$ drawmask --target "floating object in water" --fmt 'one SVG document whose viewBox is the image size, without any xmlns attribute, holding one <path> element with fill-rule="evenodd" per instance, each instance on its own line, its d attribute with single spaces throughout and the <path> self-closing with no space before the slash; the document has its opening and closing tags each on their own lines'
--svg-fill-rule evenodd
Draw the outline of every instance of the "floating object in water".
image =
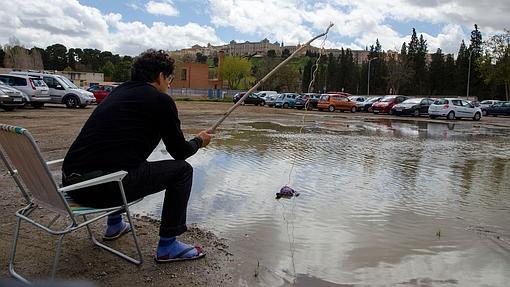
<svg viewBox="0 0 510 287">
<path fill-rule="evenodd" d="M 285 198 L 291 198 L 294 196 L 298 197 L 300 193 L 295 191 L 295 190 L 288 186 L 283 186 L 280 190 L 280 191 L 276 193 L 276 199 Z"/>
</svg>

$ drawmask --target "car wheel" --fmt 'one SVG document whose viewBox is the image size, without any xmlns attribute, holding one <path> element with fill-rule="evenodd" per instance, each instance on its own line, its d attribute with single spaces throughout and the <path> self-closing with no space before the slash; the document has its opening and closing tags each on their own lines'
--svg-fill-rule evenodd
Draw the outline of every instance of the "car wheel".
<svg viewBox="0 0 510 287">
<path fill-rule="evenodd" d="M 288 103 L 284 103 L 283 106 L 284 110 L 285 109 L 289 108 L 289 104 Z"/>
<path fill-rule="evenodd" d="M 486 110 L 482 110 L 482 114 L 483 116 L 487 116 L 487 111 Z"/>
<path fill-rule="evenodd" d="M 67 108 L 73 108 L 77 107 L 78 103 L 78 99 L 74 96 L 69 96 L 65 99 L 64 104 L 65 104 Z"/>
<path fill-rule="evenodd" d="M 357 110 L 355 106 L 354 105 L 351 109 L 351 113 L 355 113 Z"/>
<path fill-rule="evenodd" d="M 370 106 L 367 110 L 367 112 L 371 113 L 372 111 L 373 113 L 373 110 Z"/>
<path fill-rule="evenodd" d="M 390 115 L 394 115 L 395 111 L 394 113 L 393 109 L 390 109 L 389 112 Z"/>
<path fill-rule="evenodd" d="M 473 118 L 473 120 L 478 121 L 481 119 L 481 115 L 478 111 L 477 114 L 476 112 Z"/>
<path fill-rule="evenodd" d="M 334 112 L 335 111 L 335 107 L 332 105 L 331 104 L 328 108 L 329 113 L 330 112 Z"/>
<path fill-rule="evenodd" d="M 420 115 L 420 113 L 418 109 L 415 109 L 413 113 L 414 118 L 415 117 L 419 117 Z"/>
<path fill-rule="evenodd" d="M 37 109 L 43 107 L 44 105 L 44 103 L 34 102 L 35 103 L 30 103 L 30 104 L 32 107 Z"/>
<path fill-rule="evenodd" d="M 450 120 L 455 120 L 455 115 L 454 111 L 450 111 L 447 115 L 447 119 Z"/>
<path fill-rule="evenodd" d="M 260 104 L 260 106 L 264 106 L 265 105 L 265 101 L 262 101 Z"/>
</svg>

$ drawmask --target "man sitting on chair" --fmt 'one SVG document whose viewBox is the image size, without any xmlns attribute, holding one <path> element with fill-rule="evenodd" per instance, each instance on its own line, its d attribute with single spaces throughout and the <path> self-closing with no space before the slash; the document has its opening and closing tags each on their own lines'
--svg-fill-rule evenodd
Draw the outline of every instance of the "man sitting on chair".
<svg viewBox="0 0 510 287">
<path fill-rule="evenodd" d="M 167 262 L 200 258 L 204 256 L 201 247 L 186 245 L 175 238 L 186 231 L 186 211 L 192 185 L 193 168 L 184 160 L 197 152 L 199 148 L 208 146 L 212 136 L 209 130 L 202 131 L 194 138 L 187 141 L 182 133 L 175 103 L 166 92 L 173 78 L 174 60 L 163 51 L 148 50 L 135 59 L 132 69 L 131 81 L 126 82 L 115 88 L 103 102 L 96 107 L 67 153 L 62 166 L 63 176 L 63 185 L 68 185 L 124 169 L 129 174 L 122 180 L 128 202 L 166 189 L 161 217 L 160 238 L 155 258 L 157 262 Z M 122 205 L 122 199 L 117 184 L 111 183 L 69 192 L 70 196 L 79 204 L 98 208 Z M 130 231 L 132 226 L 123 221 L 121 213 L 108 216 L 104 240 L 113 240 Z M 146 160 L 161 140 L 165 143 L 167 152 L 176 160 L 166 160 L 151 162 Z"/>
</svg>

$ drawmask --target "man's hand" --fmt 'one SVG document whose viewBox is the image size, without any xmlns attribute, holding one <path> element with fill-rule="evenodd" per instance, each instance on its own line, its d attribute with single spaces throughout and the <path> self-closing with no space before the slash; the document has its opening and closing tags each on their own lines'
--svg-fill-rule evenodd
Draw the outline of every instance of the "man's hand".
<svg viewBox="0 0 510 287">
<path fill-rule="evenodd" d="M 213 135 L 211 129 L 206 129 L 208 130 L 201 131 L 198 135 L 202 140 L 202 148 L 207 146 L 210 142 Z"/>
</svg>

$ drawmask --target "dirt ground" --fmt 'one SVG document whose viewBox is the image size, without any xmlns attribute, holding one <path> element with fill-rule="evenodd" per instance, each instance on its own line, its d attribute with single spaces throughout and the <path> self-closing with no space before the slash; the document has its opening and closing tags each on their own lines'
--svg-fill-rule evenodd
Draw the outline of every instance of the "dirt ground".
<svg viewBox="0 0 510 287">
<path fill-rule="evenodd" d="M 235 277 L 239 272 L 239 258 L 245 259 L 242 254 L 232 254 L 230 250 L 228 240 L 216 237 L 211 231 L 193 226 L 180 238 L 185 242 L 201 244 L 207 253 L 205 259 L 194 261 L 159 265 L 152 259 L 158 239 L 158 222 L 151 219 L 137 217 L 135 221 L 145 262 L 140 266 L 130 264 L 96 247 L 87 239 L 85 230 L 65 237 L 57 276 L 65 280 L 83 280 L 91 282 L 97 286 L 236 286 Z M 0 123 L 22 126 L 30 131 L 36 140 L 46 160 L 50 160 L 62 158 L 95 106 L 88 107 L 84 109 L 67 109 L 63 106 L 52 105 L 39 109 L 20 109 L 13 112 L 0 112 Z M 348 113 L 304 112 L 290 109 L 286 110 L 264 107 L 242 106 L 219 128 L 234 128 L 239 122 L 260 121 L 270 121 L 288 125 L 300 125 L 303 120 L 336 129 L 348 126 L 350 122 L 374 119 L 380 120 L 391 117 L 361 113 L 352 114 Z M 0 271 L 0 278 L 9 278 L 8 262 L 15 222 L 14 212 L 23 206 L 24 201 L 14 182 L 2 163 L 0 171 L 0 209 L 3 215 L 0 219 L 0 260 L 2 264 Z M 38 231 L 31 234 L 22 236 L 18 247 L 17 264 L 21 273 L 31 278 L 48 278 L 56 239 Z M 184 132 L 189 137 L 210 126 L 230 107 L 232 103 L 177 101 Z M 510 127 L 510 118 L 495 118 L 489 117 L 476 124 L 503 127 Z M 133 250 L 127 235 L 113 244 L 124 250 Z M 100 235 L 104 227 L 104 221 L 95 225 L 96 234 Z M 422 117 L 419 121 L 429 121 L 428 117 Z M 402 118 L 406 120 L 417 120 L 414 118 Z"/>
</svg>

